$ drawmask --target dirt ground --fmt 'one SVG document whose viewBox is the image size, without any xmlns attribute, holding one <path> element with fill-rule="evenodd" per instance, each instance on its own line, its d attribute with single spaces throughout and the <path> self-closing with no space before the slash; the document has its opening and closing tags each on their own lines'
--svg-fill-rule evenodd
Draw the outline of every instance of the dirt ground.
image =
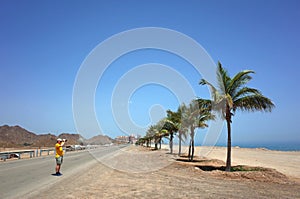
<svg viewBox="0 0 300 199">
<path fill-rule="evenodd" d="M 163 156 L 171 157 L 172 160 L 169 165 L 156 171 L 136 173 L 122 171 L 106 166 L 100 162 L 82 172 L 76 174 L 69 178 L 62 179 L 52 186 L 36 195 L 29 196 L 32 198 L 57 198 L 57 193 L 59 197 L 68 198 L 300 198 L 300 183 L 273 169 L 267 169 L 262 171 L 240 172 L 233 172 L 229 173 L 218 170 L 208 171 L 203 171 L 201 166 L 218 166 L 223 164 L 223 161 L 212 159 L 205 159 L 197 157 L 195 162 L 191 163 L 185 161 L 179 160 L 177 156 L 168 154 L 166 150 L 162 150 L 158 153 L 151 153 L 151 161 Z M 145 153 L 145 149 L 139 147 L 139 151 Z M 122 157 L 113 157 L 119 159 L 122 165 Z M 137 164 L 133 161 L 132 164 Z"/>
</svg>

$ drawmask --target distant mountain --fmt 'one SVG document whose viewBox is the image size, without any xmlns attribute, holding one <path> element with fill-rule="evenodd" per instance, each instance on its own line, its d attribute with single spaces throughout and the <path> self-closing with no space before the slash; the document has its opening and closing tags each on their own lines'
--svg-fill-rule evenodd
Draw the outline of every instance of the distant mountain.
<svg viewBox="0 0 300 199">
<path fill-rule="evenodd" d="M 85 142 L 85 138 L 84 138 L 79 134 L 73 134 L 63 133 L 58 136 L 58 137 L 63 139 L 67 139 L 67 145 L 83 145 Z"/>
<path fill-rule="evenodd" d="M 99 135 L 95 136 L 87 140 L 86 141 L 87 144 L 96 145 L 100 145 L 109 144 L 113 142 L 114 140 L 108 136 L 102 135 Z"/>
<path fill-rule="evenodd" d="M 63 133 L 58 136 L 51 134 L 44 134 L 38 135 L 23 128 L 19 126 L 11 126 L 5 125 L 0 127 L 0 147 L 6 147 L 4 148 L 15 147 L 22 147 L 26 146 L 37 147 L 54 147 L 57 138 L 67 139 L 67 145 L 83 145 L 90 144 L 97 145 L 110 144 L 115 140 L 107 136 L 99 135 L 87 140 L 79 134 L 73 134 Z"/>
<path fill-rule="evenodd" d="M 32 145 L 37 138 L 37 135 L 33 133 L 26 130 L 19 126 L 13 126 L 13 127 L 6 125 L 2 126 L 0 126 L 0 146 L 3 147 L 8 147 L 25 146 Z"/>
<path fill-rule="evenodd" d="M 37 135 L 37 139 L 32 143 L 32 146 L 41 147 L 51 147 L 49 146 L 53 147 L 56 143 L 57 138 L 56 136 L 49 133 L 50 134 L 45 134 Z"/>
</svg>

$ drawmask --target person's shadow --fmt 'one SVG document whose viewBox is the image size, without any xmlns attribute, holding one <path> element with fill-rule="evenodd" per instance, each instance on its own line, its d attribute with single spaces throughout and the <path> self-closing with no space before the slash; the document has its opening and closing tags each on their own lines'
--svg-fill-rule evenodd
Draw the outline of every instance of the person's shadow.
<svg viewBox="0 0 300 199">
<path fill-rule="evenodd" d="M 64 174 L 60 174 L 59 174 L 54 173 L 50 175 L 54 176 L 62 176 Z"/>
</svg>

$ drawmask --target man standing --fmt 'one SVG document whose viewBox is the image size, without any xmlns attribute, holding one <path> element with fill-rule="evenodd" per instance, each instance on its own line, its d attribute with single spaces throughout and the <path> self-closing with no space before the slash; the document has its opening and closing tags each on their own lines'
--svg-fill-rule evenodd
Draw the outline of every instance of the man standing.
<svg viewBox="0 0 300 199">
<path fill-rule="evenodd" d="M 55 157 L 56 161 L 56 174 L 54 174 L 58 176 L 63 175 L 60 172 L 61 165 L 63 162 L 63 154 L 64 156 L 63 148 L 62 148 L 66 141 L 67 140 L 59 138 L 58 137 L 57 142 L 55 146 L 56 153 Z"/>
</svg>

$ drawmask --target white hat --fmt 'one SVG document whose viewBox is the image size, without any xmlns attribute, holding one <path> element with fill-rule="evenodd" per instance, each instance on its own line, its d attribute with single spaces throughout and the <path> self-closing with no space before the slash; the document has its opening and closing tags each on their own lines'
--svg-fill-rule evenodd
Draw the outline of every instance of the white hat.
<svg viewBox="0 0 300 199">
<path fill-rule="evenodd" d="M 62 141 L 62 139 L 60 138 L 58 138 L 57 141 Z"/>
</svg>

